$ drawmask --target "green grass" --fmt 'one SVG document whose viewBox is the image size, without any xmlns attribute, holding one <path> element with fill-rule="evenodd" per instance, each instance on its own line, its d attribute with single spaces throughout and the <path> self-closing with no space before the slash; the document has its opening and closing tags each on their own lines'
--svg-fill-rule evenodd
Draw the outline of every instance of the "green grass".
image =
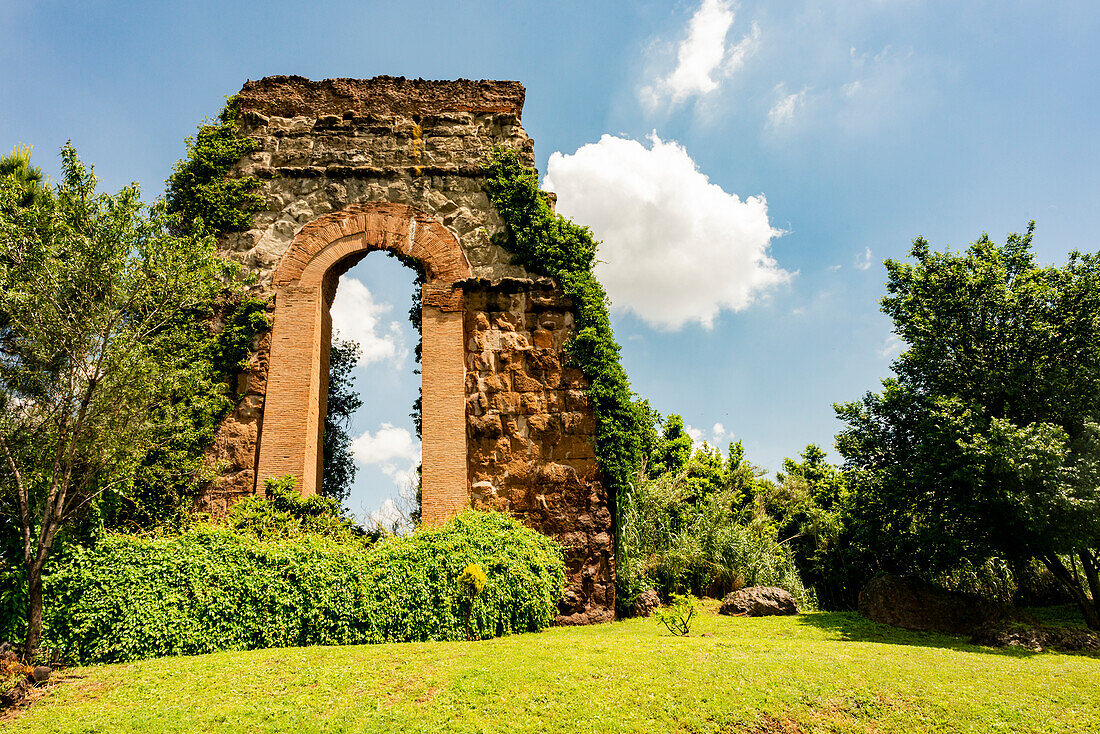
<svg viewBox="0 0 1100 734">
<path fill-rule="evenodd" d="M 818 613 L 792 618 L 719 618 L 711 604 L 686 638 L 673 637 L 652 620 L 641 619 L 584 628 L 554 628 L 545 632 L 471 643 L 417 643 L 346 647 L 287 648 L 160 659 L 71 670 L 72 678 L 1 727 L 7 732 L 330 732 L 683 732 L 1082 732 L 1100 730 L 1100 658 L 1049 653 L 1034 654 L 969 646 L 959 638 L 905 632 L 867 622 L 854 614 Z"/>
</svg>

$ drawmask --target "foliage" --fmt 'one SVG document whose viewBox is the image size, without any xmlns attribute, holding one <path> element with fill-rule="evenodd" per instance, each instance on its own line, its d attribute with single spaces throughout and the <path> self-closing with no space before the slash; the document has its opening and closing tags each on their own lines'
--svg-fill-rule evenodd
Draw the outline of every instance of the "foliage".
<svg viewBox="0 0 1100 734">
<path fill-rule="evenodd" d="M 240 298 L 232 290 L 213 301 L 179 312 L 158 349 L 158 358 L 178 365 L 176 382 L 166 386 L 169 398 L 155 408 L 156 438 L 138 467 L 132 485 L 126 493 L 105 492 L 100 503 L 89 508 L 89 514 L 82 520 L 84 540 L 98 527 L 122 530 L 166 526 L 178 529 L 188 522 L 196 497 L 217 470 L 206 459 L 206 450 L 213 443 L 218 426 L 235 406 L 237 374 L 247 366 L 254 338 L 269 327 L 265 301 L 254 298 Z"/>
<path fill-rule="evenodd" d="M 594 448 L 607 486 L 613 500 L 618 503 L 628 493 L 633 478 L 644 460 L 642 449 L 646 428 L 639 405 L 634 403 L 626 374 L 621 365 L 609 318 L 606 293 L 594 275 L 593 267 L 597 244 L 589 230 L 554 213 L 538 185 L 537 172 L 523 165 L 514 151 L 496 149 L 485 166 L 485 189 L 505 224 L 505 233 L 495 241 L 513 254 L 515 261 L 530 271 L 555 278 L 574 305 L 576 331 L 567 345 L 570 363 L 582 371 L 590 382 L 588 394 L 597 423 Z"/>
<path fill-rule="evenodd" d="M 187 157 L 177 162 L 167 182 L 166 199 L 169 211 L 178 216 L 183 227 L 190 227 L 197 223 L 207 233 L 220 233 L 246 230 L 252 226 L 253 214 L 262 209 L 266 202 L 259 192 L 260 182 L 254 177 L 229 177 L 230 169 L 246 155 L 258 149 L 258 142 L 237 132 L 237 99 L 231 96 L 215 122 L 201 125 L 195 137 L 186 139 Z"/>
<path fill-rule="evenodd" d="M 0 179 L 13 180 L 20 190 L 13 198 L 19 206 L 29 207 L 42 202 L 43 198 L 49 194 L 47 182 L 39 167 L 30 165 L 30 160 L 33 148 L 29 146 L 18 145 L 8 154 L 0 157 Z"/>
<path fill-rule="evenodd" d="M 656 622 L 663 625 L 668 631 L 676 635 L 685 636 L 690 635 L 690 626 L 699 604 L 699 600 L 690 594 L 672 594 L 670 603 L 657 609 L 653 615 Z"/>
<path fill-rule="evenodd" d="M 328 391 L 322 441 L 323 455 L 321 494 L 342 504 L 347 500 L 357 469 L 350 450 L 351 440 L 348 429 L 351 416 L 362 407 L 363 402 L 354 388 L 353 370 L 360 356 L 360 348 L 358 342 L 341 340 L 335 332 L 332 337 L 329 361 Z"/>
<path fill-rule="evenodd" d="M 999 246 L 985 234 L 963 253 L 935 252 L 919 237 L 911 250 L 912 264 L 887 260 L 888 283 L 882 309 L 893 319 L 896 334 L 908 347 L 893 364 L 896 376 L 883 381 L 883 391 L 835 408 L 846 426 L 837 439 L 851 488 L 851 544 L 867 568 L 938 574 L 965 558 L 979 565 L 994 556 L 1018 563 L 1037 557 L 1074 597 L 1092 627 L 1100 628 L 1100 348 L 1100 257 L 1073 253 L 1063 267 L 1040 267 L 1031 250 L 1033 222 L 1025 235 L 1012 234 Z"/>
<path fill-rule="evenodd" d="M 263 495 L 251 495 L 240 500 L 233 505 L 224 519 L 225 525 L 237 532 L 252 535 L 258 538 L 287 538 L 307 534 L 312 534 L 347 540 L 362 536 L 362 531 L 349 519 L 343 515 L 339 501 L 322 495 L 303 497 L 296 488 L 297 480 L 293 475 L 266 479 Z"/>
<path fill-rule="evenodd" d="M 663 423 L 663 430 L 656 445 L 651 453 L 647 468 L 651 477 L 666 473 L 679 474 L 685 470 L 692 456 L 693 441 L 691 436 L 687 434 L 682 417 L 676 414 L 672 414 L 662 421 L 658 416 L 658 421 Z"/>
<path fill-rule="evenodd" d="M 554 620 L 564 581 L 562 550 L 552 540 L 501 514 L 470 513 L 458 516 L 437 529 L 424 529 L 368 547 L 303 533 L 291 538 L 260 538 L 216 528 L 197 528 L 175 537 L 151 538 L 108 534 L 93 549 L 80 552 L 49 576 L 45 639 L 48 645 L 81 662 L 115 662 L 158 656 L 282 646 L 343 645 L 397 641 L 464 639 L 462 599 L 457 580 L 470 564 L 479 564 L 488 579 L 470 620 L 476 639 L 544 629 Z"/>
<path fill-rule="evenodd" d="M 460 596 L 471 604 L 483 591 L 487 580 L 486 576 L 479 564 L 472 563 L 464 569 L 458 580 L 458 584 Z"/>
<path fill-rule="evenodd" d="M 267 301 L 253 297 L 244 297 L 234 304 L 226 304 L 228 313 L 212 345 L 212 367 L 215 373 L 227 377 L 232 377 L 249 367 L 249 358 L 253 351 L 253 343 L 257 335 L 267 330 L 271 326 L 267 313 Z"/>
<path fill-rule="evenodd" d="M 174 234 L 164 206 L 143 207 L 137 187 L 131 184 L 115 195 L 96 193 L 96 180 L 69 145 L 62 149 L 63 177 L 56 191 L 25 207 L 22 187 L 10 177 L 0 181 L 0 311 L 6 315 L 0 334 L 0 498 L 9 517 L 17 517 L 28 588 L 28 650 L 37 647 L 43 569 L 58 534 L 108 491 L 124 497 L 133 487 L 135 474 L 164 433 L 165 407 L 171 405 L 175 389 L 193 379 L 192 367 L 175 354 L 178 320 L 213 301 L 220 287 L 219 266 L 212 239 Z"/>
<path fill-rule="evenodd" d="M 655 479 L 641 481 L 622 504 L 619 558 L 617 569 L 617 602 L 620 614 L 628 614 L 635 596 L 646 588 L 654 588 L 665 599 L 675 593 L 688 592 L 718 596 L 746 585 L 769 585 L 784 588 L 795 596 L 801 606 L 813 604 L 812 598 L 803 586 L 788 546 L 780 542 L 774 522 L 754 515 L 743 503 L 743 494 L 731 486 L 699 494 L 698 486 L 687 481 L 686 472 L 678 476 L 667 474 Z M 744 461 L 733 453 L 733 461 Z"/>
<path fill-rule="evenodd" d="M 463 605 L 464 617 L 464 623 L 467 641 L 472 639 L 469 622 L 473 607 L 478 597 L 484 589 L 487 579 L 479 564 L 474 563 L 467 566 L 459 577 L 457 582 L 460 598 Z"/>
<path fill-rule="evenodd" d="M 784 470 L 777 473 L 775 482 L 760 483 L 754 502 L 757 516 L 772 518 L 776 524 L 778 535 L 789 548 L 803 582 L 813 589 L 819 602 L 831 608 L 844 605 L 847 600 L 846 590 L 840 582 L 843 578 L 842 560 L 835 551 L 842 531 L 847 498 L 845 474 L 826 460 L 825 453 L 816 444 L 808 444 L 797 461 L 787 457 L 783 463 Z"/>
</svg>

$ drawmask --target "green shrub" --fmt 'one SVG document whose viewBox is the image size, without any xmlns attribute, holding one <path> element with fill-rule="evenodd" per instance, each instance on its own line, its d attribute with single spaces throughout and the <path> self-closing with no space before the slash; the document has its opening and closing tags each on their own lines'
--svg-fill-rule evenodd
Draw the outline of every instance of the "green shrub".
<svg viewBox="0 0 1100 734">
<path fill-rule="evenodd" d="M 686 636 L 690 634 L 690 624 L 699 605 L 699 600 L 691 594 L 672 594 L 670 603 L 657 609 L 654 614 L 655 621 L 660 624 L 674 634 L 681 636 Z"/>
<path fill-rule="evenodd" d="M 778 539 L 774 523 L 749 519 L 739 505 L 739 494 L 731 489 L 698 495 L 694 486 L 682 476 L 665 475 L 657 479 L 642 481 L 624 500 L 620 512 L 619 564 L 617 570 L 617 589 L 623 598 L 619 601 L 619 614 L 629 614 L 634 595 L 647 588 L 654 588 L 665 600 L 680 592 L 718 596 L 743 586 L 762 585 L 777 586 L 790 592 L 801 605 L 814 606 L 813 595 L 804 588 L 788 546 Z"/>
<path fill-rule="evenodd" d="M 215 122 L 201 125 L 195 137 L 186 138 L 187 157 L 177 162 L 167 182 L 166 199 L 169 211 L 179 217 L 185 229 L 197 223 L 207 233 L 220 233 L 246 230 L 251 227 L 255 213 L 263 208 L 266 200 L 259 191 L 260 183 L 254 176 L 229 177 L 232 167 L 246 155 L 258 149 L 257 140 L 239 134 L 237 127 L 237 98 L 229 99 Z"/>
<path fill-rule="evenodd" d="M 350 539 L 364 536 L 363 531 L 353 522 L 342 514 L 341 505 L 337 500 L 319 495 L 304 497 L 295 489 L 297 481 L 293 475 L 266 479 L 264 496 L 251 495 L 233 504 L 223 523 L 232 530 L 253 535 L 259 538 L 291 537 L 306 533 L 340 539 Z"/>
<path fill-rule="evenodd" d="M 477 563 L 488 579 L 469 620 L 476 639 L 547 628 L 553 620 L 565 581 L 561 548 L 552 540 L 503 515 L 470 512 L 455 518 L 438 529 L 424 530 L 369 546 L 310 535 L 265 540 L 219 528 L 198 528 L 179 536 L 155 538 L 108 534 L 93 549 L 77 553 L 47 579 L 44 642 L 78 663 L 117 662 L 167 655 L 286 646 L 465 639 L 464 610 L 458 579 L 469 565 Z"/>
</svg>

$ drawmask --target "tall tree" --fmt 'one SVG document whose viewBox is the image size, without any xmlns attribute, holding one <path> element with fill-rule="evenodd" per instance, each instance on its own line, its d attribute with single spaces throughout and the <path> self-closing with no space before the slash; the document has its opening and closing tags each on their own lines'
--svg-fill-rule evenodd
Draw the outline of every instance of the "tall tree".
<svg viewBox="0 0 1100 734">
<path fill-rule="evenodd" d="M 97 193 L 95 177 L 67 144 L 62 150 L 63 176 L 56 189 L 26 205 L 23 186 L 11 176 L 0 180 L 0 309 L 7 317 L 0 339 L 0 501 L 18 523 L 28 588 L 26 654 L 31 655 L 40 641 L 43 600 L 43 569 L 59 533 L 107 489 L 122 493 L 133 483 L 134 472 L 158 435 L 159 406 L 169 399 L 174 385 L 186 376 L 189 366 L 161 343 L 171 338 L 170 325 L 182 313 L 212 301 L 222 285 L 213 239 L 173 235 L 163 206 L 145 207 L 134 184 L 113 195 Z"/>
<path fill-rule="evenodd" d="M 39 201 L 48 194 L 47 181 L 40 168 L 30 164 L 32 146 L 17 145 L 10 153 L 0 158 L 0 178 L 8 179 L 16 184 L 21 192 L 17 198 L 20 206 L 30 206 Z"/>
<path fill-rule="evenodd" d="M 835 408 L 846 425 L 836 442 L 850 472 L 852 527 L 859 542 L 885 565 L 931 572 L 945 569 L 962 557 L 981 561 L 995 554 L 1010 559 L 1040 559 L 1077 602 L 1091 628 L 1100 628 L 1100 414 L 1100 257 L 1074 252 L 1063 267 L 1040 267 L 1031 251 L 1034 222 L 1024 235 L 1014 234 L 999 246 L 985 234 L 963 253 L 933 252 L 925 239 L 914 240 L 911 263 L 886 261 L 888 294 L 882 303 L 906 349 L 894 363 L 896 377 L 884 381 L 882 392 Z"/>
<path fill-rule="evenodd" d="M 351 415 L 363 406 L 362 400 L 354 389 L 354 380 L 351 373 L 361 355 L 358 342 L 341 340 L 335 333 L 331 341 L 327 406 L 324 425 L 323 440 L 322 495 L 335 500 L 341 504 L 346 503 L 357 469 L 351 451 L 351 438 L 347 431 Z"/>
<path fill-rule="evenodd" d="M 678 474 L 686 469 L 692 455 L 693 441 L 686 431 L 682 417 L 677 414 L 670 414 L 663 422 L 663 430 L 649 461 L 650 475 L 655 477 L 667 473 Z"/>
</svg>

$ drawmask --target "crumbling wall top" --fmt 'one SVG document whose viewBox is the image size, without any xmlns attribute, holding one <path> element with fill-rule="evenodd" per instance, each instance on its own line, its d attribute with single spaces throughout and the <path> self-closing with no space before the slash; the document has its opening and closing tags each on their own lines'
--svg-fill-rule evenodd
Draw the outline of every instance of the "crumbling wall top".
<svg viewBox="0 0 1100 734">
<path fill-rule="evenodd" d="M 339 78 L 313 81 L 300 76 L 270 76 L 259 80 L 246 82 L 238 96 L 241 112 L 251 111 L 267 116 L 275 115 L 280 117 L 342 115 L 349 111 L 358 115 L 430 115 L 448 112 L 507 113 L 520 117 L 524 103 L 525 89 L 518 81 L 470 80 L 436 81 L 387 76 L 364 79 Z"/>
</svg>

